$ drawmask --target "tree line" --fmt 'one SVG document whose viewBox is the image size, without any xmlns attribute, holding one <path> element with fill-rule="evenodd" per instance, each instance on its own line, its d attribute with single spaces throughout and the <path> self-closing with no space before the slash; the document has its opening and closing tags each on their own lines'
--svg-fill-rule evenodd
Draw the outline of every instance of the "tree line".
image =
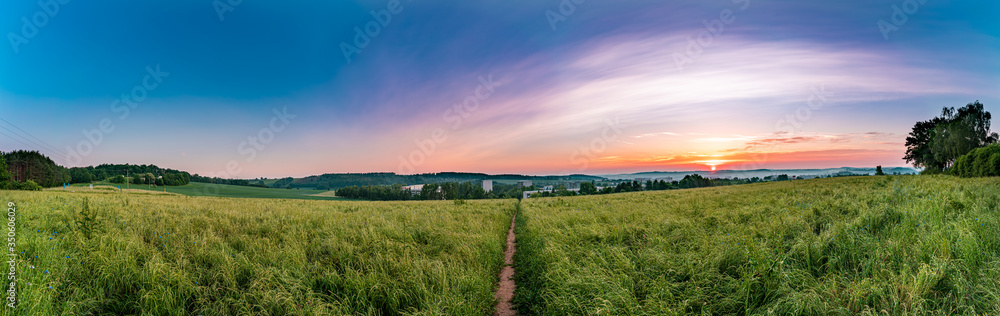
<svg viewBox="0 0 1000 316">
<path fill-rule="evenodd" d="M 61 185 L 67 183 L 71 180 L 70 171 L 63 167 L 58 165 L 48 157 L 36 151 L 17 150 L 7 153 L 0 152 L 0 158 L 4 161 L 3 165 L 5 174 L 0 185 L 7 189 L 12 189 L 39 190 L 44 187 L 52 187 Z"/>
<path fill-rule="evenodd" d="M 696 174 L 686 175 L 681 181 L 652 180 L 648 180 L 643 183 L 635 180 L 621 182 L 614 186 L 608 186 L 599 189 L 594 182 L 587 182 L 581 183 L 580 188 L 578 192 L 569 190 L 563 185 L 556 186 L 551 192 L 547 191 L 532 194 L 532 197 L 540 197 L 586 195 L 611 194 L 618 193 L 644 191 L 658 191 L 734 185 L 773 181 L 785 181 L 790 180 L 789 175 L 779 175 L 775 177 L 770 176 L 763 178 L 756 177 L 750 178 L 709 178 Z"/>
<path fill-rule="evenodd" d="M 343 198 L 379 201 L 433 200 L 460 200 L 522 198 L 525 191 L 540 191 L 536 185 L 524 187 L 513 184 L 494 183 L 492 192 L 486 192 L 481 186 L 478 180 L 467 182 L 449 182 L 424 184 L 421 190 L 417 193 L 407 189 L 402 184 L 384 185 L 349 186 L 336 190 L 336 195 Z M 606 194 L 640 191 L 665 190 L 734 185 L 770 181 L 782 181 L 789 180 L 788 174 L 775 177 L 741 179 L 737 178 L 723 178 L 711 179 L 695 174 L 685 176 L 681 181 L 649 180 L 644 183 L 637 181 L 625 181 L 599 189 L 594 181 L 582 182 L 579 191 L 568 190 L 565 185 L 557 185 L 550 191 L 535 192 L 531 197 L 564 196 Z"/>
<path fill-rule="evenodd" d="M 206 177 L 196 174 L 191 176 L 190 181 L 193 182 L 215 184 L 217 184 L 247 186 L 266 188 L 270 188 L 260 179 L 249 180 L 245 179 L 226 179 L 215 177 Z"/>
<path fill-rule="evenodd" d="M 0 152 L 0 189 L 21 189 L 32 190 L 60 186 L 64 184 L 89 183 L 96 181 L 105 181 L 113 183 L 125 183 L 127 174 L 132 179 L 132 183 L 139 184 L 172 185 L 172 186 L 189 184 L 190 174 L 177 170 L 161 168 L 154 165 L 104 164 L 97 166 L 65 168 L 57 164 L 50 158 L 36 151 L 17 150 L 7 153 Z"/>
<path fill-rule="evenodd" d="M 353 186 L 389 186 L 402 183 L 423 183 L 427 184 L 451 182 L 455 183 L 474 182 L 482 179 L 505 180 L 572 180 L 587 181 L 604 179 L 600 177 L 579 174 L 564 176 L 535 176 L 508 174 L 494 175 L 482 173 L 448 172 L 407 175 L 385 172 L 379 173 L 358 173 L 326 174 L 298 179 L 286 178 L 272 184 L 273 188 L 299 188 L 336 189 Z"/>
<path fill-rule="evenodd" d="M 431 200 L 462 200 L 519 198 L 522 191 L 534 189 L 534 186 L 524 188 L 514 184 L 506 184 L 494 183 L 492 192 L 486 192 L 477 181 L 469 182 L 449 182 L 424 184 L 419 193 L 404 188 L 401 184 L 387 185 L 348 186 L 335 190 L 336 196 L 352 199 L 379 201 Z"/>
<path fill-rule="evenodd" d="M 89 183 L 97 181 L 104 181 L 112 183 L 119 183 L 124 184 L 130 179 L 130 184 L 144 184 L 162 186 L 176 186 L 185 185 L 190 182 L 191 176 L 188 172 L 165 168 L 161 168 L 155 165 L 110 164 L 103 164 L 96 166 L 70 168 L 71 181 L 67 183 Z"/>
</svg>

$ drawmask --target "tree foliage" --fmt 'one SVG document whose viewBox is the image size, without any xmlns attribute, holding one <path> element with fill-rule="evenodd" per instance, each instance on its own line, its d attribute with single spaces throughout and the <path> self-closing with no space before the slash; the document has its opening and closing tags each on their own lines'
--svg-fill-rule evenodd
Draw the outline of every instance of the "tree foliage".
<svg viewBox="0 0 1000 316">
<path fill-rule="evenodd" d="M 205 183 L 216 184 L 231 185 L 246 186 L 267 188 L 269 187 L 262 180 L 258 179 L 251 180 L 245 179 L 225 179 L 217 177 L 207 177 L 196 174 L 190 177 L 191 182 Z M 275 188 L 286 188 L 286 186 L 282 185 L 280 186 L 272 186 Z M 281 182 L 280 180 L 277 182 Z"/>
<path fill-rule="evenodd" d="M 404 187 L 398 184 L 386 186 L 352 186 L 341 188 L 336 190 L 336 195 L 344 198 L 383 201 L 408 200 L 456 200 L 496 198 L 498 196 L 485 192 L 478 182 L 446 182 L 438 184 L 437 183 L 425 184 L 418 194 L 414 194 L 411 190 L 402 188 Z"/>
<path fill-rule="evenodd" d="M 6 162 L 6 169 L 9 173 L 11 182 L 20 184 L 30 180 L 37 185 L 43 187 L 54 187 L 70 182 L 71 178 L 70 173 L 67 169 L 55 164 L 51 159 L 36 151 L 30 151 L 18 150 L 8 153 L 0 153 Z"/>
<path fill-rule="evenodd" d="M 1000 176 L 1000 144 L 993 144 L 988 146 L 972 150 L 967 154 L 962 156 L 957 159 L 950 171 L 951 174 L 962 177 L 981 177 Z"/>
<path fill-rule="evenodd" d="M 930 173 L 942 171 L 951 167 L 955 160 L 976 148 L 998 142 L 998 133 L 990 133 L 991 115 L 978 100 L 977 101 L 959 109 L 944 107 L 940 116 L 927 121 L 917 122 L 906 140 L 907 150 L 904 159 L 918 167 L 926 168 Z"/>
</svg>

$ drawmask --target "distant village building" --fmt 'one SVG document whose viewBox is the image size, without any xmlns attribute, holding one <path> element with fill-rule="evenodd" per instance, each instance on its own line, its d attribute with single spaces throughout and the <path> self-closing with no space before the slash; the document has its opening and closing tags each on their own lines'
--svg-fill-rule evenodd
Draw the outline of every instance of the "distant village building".
<svg viewBox="0 0 1000 316">
<path fill-rule="evenodd" d="M 565 187 L 569 190 L 574 190 L 574 189 L 578 190 L 579 189 L 581 185 L 581 181 L 570 181 L 565 183 Z"/>
<path fill-rule="evenodd" d="M 411 194 L 414 195 L 419 195 L 421 192 L 424 185 L 422 184 L 417 184 L 419 185 L 415 185 L 405 186 L 401 188 L 404 190 L 410 190 Z"/>
<path fill-rule="evenodd" d="M 553 193 L 555 192 L 551 187 L 553 186 L 547 186 L 548 189 L 529 191 L 523 191 L 522 195 L 523 193 L 522 199 L 526 199 L 530 198 L 532 194 L 543 192 Z M 578 195 L 580 191 L 579 187 L 575 189 L 568 189 L 567 191 L 577 192 Z"/>
<path fill-rule="evenodd" d="M 418 185 L 414 185 L 404 186 L 403 185 L 402 190 L 410 190 L 411 194 L 414 196 L 419 195 L 422 191 L 423 186 L 424 188 L 424 184 L 416 184 Z M 436 192 L 441 193 L 442 191 L 441 187 L 439 185 L 436 191 Z"/>
<path fill-rule="evenodd" d="M 519 187 L 528 187 L 532 186 L 532 181 L 530 180 L 522 180 L 517 183 Z"/>
<path fill-rule="evenodd" d="M 483 180 L 482 183 L 482 187 L 485 192 L 492 192 L 493 188 L 493 181 L 491 180 Z"/>
</svg>

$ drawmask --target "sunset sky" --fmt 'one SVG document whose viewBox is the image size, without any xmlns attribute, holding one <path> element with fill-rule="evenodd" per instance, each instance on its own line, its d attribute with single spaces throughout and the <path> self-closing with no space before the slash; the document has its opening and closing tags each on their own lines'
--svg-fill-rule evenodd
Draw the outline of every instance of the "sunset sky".
<svg viewBox="0 0 1000 316">
<path fill-rule="evenodd" d="M 6 37 L 0 52 L 0 150 L 37 149 L 65 167 L 113 163 L 151 164 L 198 173 L 242 178 L 300 176 L 340 172 L 383 172 L 411 173 L 450 171 L 551 174 L 730 169 L 903 166 L 904 140 L 914 122 L 935 117 L 944 106 L 960 107 L 979 99 L 993 114 L 1000 114 L 1000 5 L 995 1 L 597 1 L 409 1 L 107 1 L 58 3 L 44 7 L 31 0 L 0 3 L 0 29 Z"/>
</svg>

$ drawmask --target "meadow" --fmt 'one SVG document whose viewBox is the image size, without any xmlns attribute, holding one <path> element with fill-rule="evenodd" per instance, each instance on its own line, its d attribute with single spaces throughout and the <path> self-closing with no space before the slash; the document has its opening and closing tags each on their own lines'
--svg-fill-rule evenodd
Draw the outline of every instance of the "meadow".
<svg viewBox="0 0 1000 316">
<path fill-rule="evenodd" d="M 496 303 L 493 293 L 503 261 L 506 232 L 516 212 L 515 303 L 521 315 L 676 315 L 680 314 L 911 315 L 989 315 L 1000 310 L 1000 178 L 963 179 L 949 176 L 875 176 L 776 182 L 723 187 L 586 196 L 506 200 L 378 202 L 196 197 L 147 190 L 59 189 L 38 192 L 0 191 L 2 202 L 16 202 L 18 309 L 0 308 L 0 315 L 132 314 L 143 315 L 489 315 Z"/>
<path fill-rule="evenodd" d="M 127 187 L 133 190 L 138 190 L 173 193 L 189 196 L 204 196 L 250 198 L 293 199 L 316 200 L 345 200 L 345 199 L 333 196 L 332 191 L 316 190 L 264 188 L 257 187 L 192 182 L 182 186 L 163 186 L 153 187 L 146 185 L 132 184 Z M 83 192 L 89 189 L 89 184 L 75 184 L 70 186 L 68 190 Z M 94 183 L 95 187 L 101 186 L 114 187 L 125 187 L 125 184 L 116 184 L 104 182 Z M 50 190 L 62 190 L 61 186 Z"/>
<path fill-rule="evenodd" d="M 517 289 L 515 300 L 522 315 L 667 315 L 686 314 L 877 315 L 998 314 L 1000 306 L 1000 178 L 961 179 L 944 176 L 883 176 L 792 181 L 727 187 L 561 198 L 528 199 L 520 205 L 517 227 L 518 249 L 515 260 Z"/>
<path fill-rule="evenodd" d="M 16 203 L 17 309 L 0 308 L 0 315 L 129 315 L 481 315 L 491 313 L 494 304 L 493 291 L 503 260 L 504 240 L 517 204 L 513 201 L 364 202 L 226 198 L 108 192 L 0 191 L 0 200 Z"/>
</svg>

